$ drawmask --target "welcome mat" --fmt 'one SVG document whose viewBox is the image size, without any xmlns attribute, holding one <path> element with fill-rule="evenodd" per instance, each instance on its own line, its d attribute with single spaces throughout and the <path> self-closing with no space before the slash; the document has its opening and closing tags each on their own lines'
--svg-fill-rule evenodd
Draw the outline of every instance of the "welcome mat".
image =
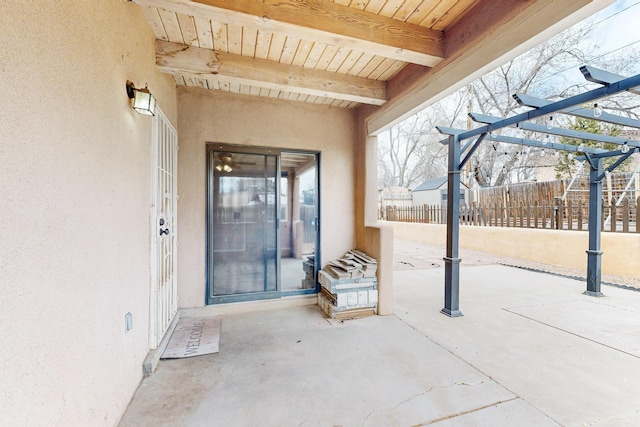
<svg viewBox="0 0 640 427">
<path fill-rule="evenodd" d="M 181 318 L 178 323 L 160 359 L 166 359 L 183 358 L 215 353 L 219 352 L 219 340 L 221 319 L 215 318 Z"/>
</svg>

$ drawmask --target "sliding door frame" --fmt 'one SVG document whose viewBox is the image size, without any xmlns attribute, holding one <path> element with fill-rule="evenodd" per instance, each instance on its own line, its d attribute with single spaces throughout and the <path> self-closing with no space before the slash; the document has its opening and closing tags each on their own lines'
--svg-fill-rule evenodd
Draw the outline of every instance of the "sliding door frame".
<svg viewBox="0 0 640 427">
<path fill-rule="evenodd" d="M 240 145 L 208 142 L 206 146 L 206 269 L 205 305 L 271 299 L 288 296 L 319 293 L 319 285 L 316 279 L 316 288 L 285 291 L 281 291 L 281 238 L 280 233 L 281 221 L 280 195 L 281 178 L 281 153 L 309 154 L 315 157 L 316 217 L 315 250 L 315 271 L 316 277 L 321 264 L 321 256 L 320 237 L 321 233 L 320 212 L 321 201 L 320 196 L 320 152 L 316 151 Z M 213 264 L 214 260 L 212 234 L 214 217 L 213 213 L 214 193 L 216 189 L 214 183 L 214 169 L 211 152 L 225 152 L 276 156 L 276 246 L 276 290 L 263 292 L 216 296 L 211 295 L 213 288 Z"/>
</svg>

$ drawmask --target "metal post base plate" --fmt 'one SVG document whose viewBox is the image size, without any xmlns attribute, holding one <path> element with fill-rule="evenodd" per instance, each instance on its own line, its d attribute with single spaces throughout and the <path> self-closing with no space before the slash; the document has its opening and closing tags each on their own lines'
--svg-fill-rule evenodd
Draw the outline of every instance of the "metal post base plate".
<svg viewBox="0 0 640 427">
<path fill-rule="evenodd" d="M 463 316 L 462 312 L 459 310 L 452 310 L 445 308 L 444 307 L 441 311 L 441 312 L 449 317 L 459 317 Z"/>
<path fill-rule="evenodd" d="M 583 294 L 586 295 L 594 297 L 604 297 L 605 295 L 601 292 L 597 292 L 586 290 L 588 291 L 584 291 Z"/>
</svg>

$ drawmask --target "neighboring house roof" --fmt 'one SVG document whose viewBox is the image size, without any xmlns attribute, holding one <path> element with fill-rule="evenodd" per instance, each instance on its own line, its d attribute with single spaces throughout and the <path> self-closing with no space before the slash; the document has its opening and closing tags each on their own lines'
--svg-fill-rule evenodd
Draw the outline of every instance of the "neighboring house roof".
<svg viewBox="0 0 640 427">
<path fill-rule="evenodd" d="M 438 177 L 440 178 L 436 178 L 425 181 L 413 190 L 413 192 L 423 191 L 427 191 L 439 189 L 441 186 L 447 182 L 447 177 Z"/>
<path fill-rule="evenodd" d="M 425 181 L 417 187 L 412 191 L 414 193 L 420 191 L 428 191 L 440 189 L 443 185 L 447 183 L 448 178 L 446 177 L 441 177 L 432 179 Z M 461 186 L 467 187 L 465 183 L 461 183 Z"/>
</svg>

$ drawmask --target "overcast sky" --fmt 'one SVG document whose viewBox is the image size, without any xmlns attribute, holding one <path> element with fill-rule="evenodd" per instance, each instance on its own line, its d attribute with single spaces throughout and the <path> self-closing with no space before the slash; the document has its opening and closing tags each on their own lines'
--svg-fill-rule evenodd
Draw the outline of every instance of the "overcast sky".
<svg viewBox="0 0 640 427">
<path fill-rule="evenodd" d="M 631 45 L 625 49 L 632 49 L 637 51 L 640 47 L 640 0 L 618 0 L 613 4 L 600 12 L 593 17 L 595 22 L 600 22 L 595 29 L 594 34 L 595 40 L 592 40 L 599 46 L 598 51 L 602 54 L 606 54 L 624 46 Z M 637 72 L 640 71 L 640 64 L 633 71 Z"/>
</svg>

